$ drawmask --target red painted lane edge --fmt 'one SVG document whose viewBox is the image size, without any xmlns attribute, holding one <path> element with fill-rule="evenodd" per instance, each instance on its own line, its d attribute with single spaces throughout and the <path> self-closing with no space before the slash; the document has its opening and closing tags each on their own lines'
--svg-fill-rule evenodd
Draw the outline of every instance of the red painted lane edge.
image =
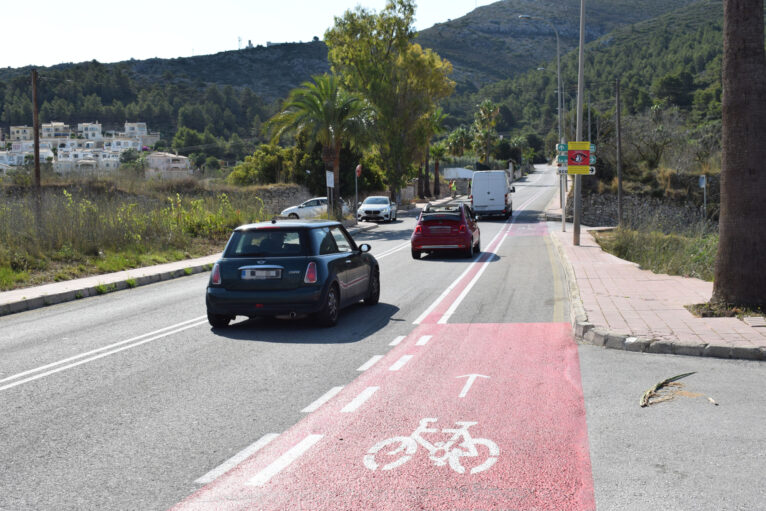
<svg viewBox="0 0 766 511">
<path fill-rule="evenodd" d="M 421 325 L 380 362 L 343 389 L 340 394 L 237 467 L 172 509 L 345 510 L 453 510 L 457 509 L 592 510 L 595 506 L 577 348 L 568 324 Z M 379 389 L 353 413 L 341 413 L 342 408 L 373 385 Z M 263 482 L 262 470 L 275 464 L 283 468 L 260 487 L 246 484 L 258 477 Z M 310 446 L 289 465 L 278 460 L 299 445 Z M 405 354 L 414 356 L 401 371 L 388 371 L 389 366 Z M 433 335 L 427 345 L 415 346 L 422 335 Z M 470 374 L 479 374 L 470 387 L 461 398 Z M 424 426 L 433 431 L 418 433 Z"/>
</svg>

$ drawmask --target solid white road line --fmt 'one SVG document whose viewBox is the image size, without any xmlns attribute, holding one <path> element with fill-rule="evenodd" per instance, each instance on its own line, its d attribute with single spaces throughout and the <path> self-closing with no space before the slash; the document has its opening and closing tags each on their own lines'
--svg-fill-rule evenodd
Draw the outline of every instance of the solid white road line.
<svg viewBox="0 0 766 511">
<path fill-rule="evenodd" d="M 383 253 L 379 255 L 375 255 L 376 259 L 380 259 L 399 251 L 411 245 L 409 241 L 398 246 L 383 252 Z"/>
<path fill-rule="evenodd" d="M 115 343 L 96 349 L 69 357 L 65 359 L 32 369 L 1 379 L 0 382 L 1 383 L 22 377 L 33 373 L 38 372 L 82 358 L 97 353 L 147 337 L 163 332 L 174 329 L 193 322 L 198 322 L 206 318 L 205 315 L 200 317 L 188 320 L 144 334 L 122 341 Z"/>
<path fill-rule="evenodd" d="M 202 321 L 198 323 L 193 323 L 177 329 L 119 348 L 64 366 L 20 380 L 4 386 L 0 386 L 0 391 L 6 390 L 22 384 L 42 378 L 46 376 L 60 372 L 110 355 L 134 348 L 153 341 L 206 323 L 208 321 Z M 101 351 L 101 349 L 93 351 Z"/>
<path fill-rule="evenodd" d="M 247 486 L 262 486 L 267 483 L 270 479 L 288 466 L 324 437 L 323 435 L 315 434 L 306 436 L 303 440 L 273 462 L 245 483 Z"/>
<path fill-rule="evenodd" d="M 399 370 L 413 358 L 413 356 L 411 355 L 404 355 L 396 362 L 391 366 L 389 368 L 390 371 L 395 371 Z"/>
<path fill-rule="evenodd" d="M 450 318 L 454 313 L 487 268 L 489 264 L 485 262 L 471 280 L 461 292 L 447 310 L 437 322 L 437 324 L 446 324 Z M 507 230 L 505 225 L 501 232 L 505 231 L 506 235 L 510 230 L 510 228 L 515 222 L 523 210 L 540 196 L 549 190 L 543 189 L 525 202 L 513 215 Z M 498 252 L 507 236 L 502 236 L 494 250 Z"/>
<path fill-rule="evenodd" d="M 339 387 L 334 387 L 322 396 L 306 407 L 301 412 L 305 413 L 309 413 L 315 411 L 325 403 L 331 399 L 340 392 L 343 388 L 343 386 L 337 386 Z"/>
<path fill-rule="evenodd" d="M 371 397 L 380 387 L 369 387 L 367 388 L 343 408 L 341 410 L 342 413 L 350 413 L 355 411 Z"/>
<path fill-rule="evenodd" d="M 397 336 L 389 345 L 390 346 L 394 346 L 398 345 L 401 341 L 405 339 L 406 336 L 400 335 L 401 336 Z"/>
<path fill-rule="evenodd" d="M 213 481 L 236 466 L 279 436 L 276 432 L 265 435 L 255 442 L 225 462 L 196 480 L 195 484 L 207 484 Z"/>
<path fill-rule="evenodd" d="M 369 360 L 364 364 L 357 369 L 357 371 L 364 371 L 370 368 L 371 367 L 381 359 L 383 358 L 383 355 L 375 355 Z"/>
<path fill-rule="evenodd" d="M 423 346 L 427 344 L 428 342 L 432 337 L 431 335 L 424 335 L 426 336 L 421 336 L 416 343 L 416 346 Z"/>
</svg>

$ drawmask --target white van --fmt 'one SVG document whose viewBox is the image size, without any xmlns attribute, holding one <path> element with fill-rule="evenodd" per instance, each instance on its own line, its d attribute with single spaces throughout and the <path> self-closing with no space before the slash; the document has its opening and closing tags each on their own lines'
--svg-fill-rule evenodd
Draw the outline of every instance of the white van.
<svg viewBox="0 0 766 511">
<path fill-rule="evenodd" d="M 511 193 L 515 191 L 515 187 L 510 186 L 509 176 L 505 170 L 494 170 L 492 171 L 477 171 L 473 173 L 471 188 L 471 206 L 477 217 L 495 215 L 501 215 L 508 219 L 512 212 L 512 202 Z"/>
</svg>

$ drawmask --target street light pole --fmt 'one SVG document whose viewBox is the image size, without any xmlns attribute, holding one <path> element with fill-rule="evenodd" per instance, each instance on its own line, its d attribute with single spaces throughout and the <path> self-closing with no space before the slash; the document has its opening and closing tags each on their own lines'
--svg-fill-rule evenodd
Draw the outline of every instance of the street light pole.
<svg viewBox="0 0 766 511">
<path fill-rule="evenodd" d="M 584 79 L 584 40 L 585 18 L 585 0 L 581 0 L 580 13 L 580 32 L 579 47 L 578 70 L 577 122 L 577 126 L 576 141 L 582 141 L 582 130 Z M 573 245 L 578 246 L 580 245 L 581 196 L 581 175 L 577 174 L 575 177 L 574 198 L 573 239 Z"/>
<path fill-rule="evenodd" d="M 519 15 L 518 18 L 524 20 L 537 20 L 545 22 L 553 29 L 556 39 L 557 73 L 557 102 L 558 124 L 558 142 L 563 144 L 565 141 L 562 135 L 562 122 L 563 100 L 563 95 L 560 64 L 560 40 L 558 31 L 553 23 L 549 20 L 544 18 L 527 15 Z M 567 176 L 563 173 L 560 177 L 560 202 L 562 213 L 562 232 L 566 232 L 566 182 Z"/>
</svg>

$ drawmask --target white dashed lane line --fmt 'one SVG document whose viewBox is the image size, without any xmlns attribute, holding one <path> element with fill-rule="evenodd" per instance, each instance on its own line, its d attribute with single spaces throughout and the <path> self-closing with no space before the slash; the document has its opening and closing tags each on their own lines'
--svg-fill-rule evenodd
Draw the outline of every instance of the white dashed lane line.
<svg viewBox="0 0 766 511">
<path fill-rule="evenodd" d="M 283 470 L 323 438 L 323 435 L 315 434 L 311 434 L 306 437 L 300 442 L 285 453 L 249 480 L 245 485 L 252 486 L 263 486 L 274 476 Z"/>
<path fill-rule="evenodd" d="M 342 413 L 350 413 L 355 411 L 369 399 L 380 387 L 374 386 L 376 387 L 368 387 L 341 410 Z"/>
<path fill-rule="evenodd" d="M 364 364 L 357 369 L 357 371 L 365 371 L 371 367 L 376 363 L 383 358 L 383 355 L 375 355 L 369 360 Z"/>
<path fill-rule="evenodd" d="M 423 346 L 427 344 L 432 337 L 431 335 L 425 335 L 420 337 L 416 343 L 416 346 Z"/>
<path fill-rule="evenodd" d="M 265 435 L 254 443 L 247 447 L 225 462 L 201 477 L 194 482 L 197 484 L 207 484 L 213 481 L 239 464 L 279 436 L 276 432 Z"/>
<path fill-rule="evenodd" d="M 401 335 L 397 337 L 388 345 L 391 346 L 395 346 L 402 342 L 401 341 L 405 339 L 406 336 L 403 336 Z"/>
<path fill-rule="evenodd" d="M 331 399 L 340 392 L 343 388 L 343 386 L 338 386 L 332 388 L 322 396 L 306 407 L 300 412 L 306 413 L 310 413 L 315 411 L 319 408 L 325 403 Z"/>
<path fill-rule="evenodd" d="M 389 368 L 390 371 L 396 371 L 401 369 L 408 361 L 414 357 L 411 355 L 404 355 L 396 362 L 391 366 Z"/>
</svg>

